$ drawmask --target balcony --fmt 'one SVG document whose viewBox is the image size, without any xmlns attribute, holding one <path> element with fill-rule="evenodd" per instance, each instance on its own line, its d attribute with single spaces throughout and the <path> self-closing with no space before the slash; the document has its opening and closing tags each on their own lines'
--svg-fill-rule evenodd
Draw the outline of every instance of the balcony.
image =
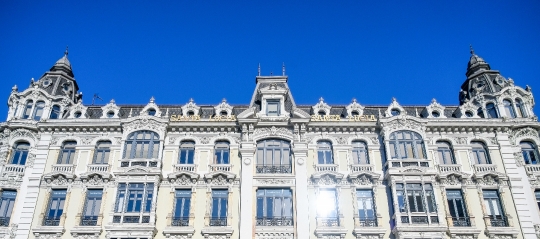
<svg viewBox="0 0 540 239">
<path fill-rule="evenodd" d="M 442 165 L 438 165 L 438 169 L 440 173 L 445 174 L 455 172 L 462 172 L 462 166 L 458 164 L 444 164 Z"/>
<path fill-rule="evenodd" d="M 43 226 L 58 226 L 60 225 L 61 217 L 44 217 L 43 220 Z"/>
<path fill-rule="evenodd" d="M 274 226 L 278 227 L 285 226 L 294 226 L 292 217 L 276 217 L 268 218 L 262 217 L 264 218 L 256 218 L 256 226 Z"/>
<path fill-rule="evenodd" d="M 213 165 L 209 165 L 210 171 L 213 172 L 221 171 L 226 172 L 230 172 L 232 167 L 232 165 L 230 164 L 211 164 Z"/>
<path fill-rule="evenodd" d="M 210 218 L 209 221 L 209 226 L 213 227 L 216 226 L 227 226 L 227 218 Z"/>
<path fill-rule="evenodd" d="M 55 173 L 69 174 L 68 175 L 75 173 L 74 172 L 75 165 L 71 164 L 55 164 L 53 165 L 52 166 L 52 172 Z"/>
<path fill-rule="evenodd" d="M 82 219 L 81 220 L 80 225 L 83 226 L 97 226 L 98 218 L 98 216 L 84 216 L 80 218 Z"/>
<path fill-rule="evenodd" d="M 474 164 L 474 170 L 475 174 L 496 173 L 494 172 L 497 172 L 497 165 L 493 164 Z"/>
<path fill-rule="evenodd" d="M 0 227 L 7 227 L 9 226 L 10 218 L 11 217 L 0 217 Z"/>
<path fill-rule="evenodd" d="M 107 164 L 91 164 L 87 166 L 87 172 L 107 173 L 108 173 L 109 169 L 109 165 Z"/>
<path fill-rule="evenodd" d="M 338 165 L 336 164 L 315 164 L 314 167 L 316 172 L 337 172 L 338 170 Z"/>
<path fill-rule="evenodd" d="M 470 217 L 451 217 L 453 227 L 469 227 L 471 226 L 471 222 Z"/>
<path fill-rule="evenodd" d="M 377 227 L 377 218 L 357 218 L 358 226 L 361 227 Z"/>
<path fill-rule="evenodd" d="M 322 218 L 317 218 L 317 226 L 320 227 L 339 227 L 340 225 L 340 218 L 338 217 L 326 217 Z"/>
<path fill-rule="evenodd" d="M 429 167 L 429 163 L 427 160 L 423 159 L 405 159 L 401 160 L 397 159 L 392 159 L 387 162 L 389 168 L 395 168 L 414 167 Z"/>
<path fill-rule="evenodd" d="M 123 159 L 121 162 L 120 168 L 121 167 L 132 167 L 136 166 L 149 167 L 158 167 L 158 160 L 152 159 Z"/>
<path fill-rule="evenodd" d="M 352 173 L 363 172 L 372 172 L 374 171 L 374 167 L 373 165 L 361 164 L 352 164 L 354 165 L 350 165 L 350 169 Z"/>
<path fill-rule="evenodd" d="M 256 165 L 256 173 L 261 174 L 288 174 L 292 173 L 292 165 Z"/>
<path fill-rule="evenodd" d="M 508 222 L 504 216 L 489 216 L 490 224 L 493 227 L 509 227 Z"/>
<path fill-rule="evenodd" d="M 128 215 L 117 215 L 113 216 L 113 223 L 137 223 L 149 223 L 150 221 L 150 216 L 140 216 L 137 212 L 137 215 L 132 215 L 134 214 Z"/>
<path fill-rule="evenodd" d="M 197 167 L 197 165 L 195 164 L 175 164 L 174 167 L 174 172 L 181 172 L 185 171 L 190 172 L 195 172 Z"/>
<path fill-rule="evenodd" d="M 189 226 L 190 217 L 172 217 L 171 220 L 171 226 L 176 227 L 185 227 Z"/>
<path fill-rule="evenodd" d="M 525 165 L 525 169 L 527 173 L 527 174 L 531 175 L 538 174 L 540 175 L 540 165 L 538 164 L 527 164 Z"/>
<path fill-rule="evenodd" d="M 13 164 L 8 164 L 4 166 L 2 173 L 2 175 L 11 174 L 11 175 L 24 174 L 25 169 L 25 165 Z"/>
</svg>

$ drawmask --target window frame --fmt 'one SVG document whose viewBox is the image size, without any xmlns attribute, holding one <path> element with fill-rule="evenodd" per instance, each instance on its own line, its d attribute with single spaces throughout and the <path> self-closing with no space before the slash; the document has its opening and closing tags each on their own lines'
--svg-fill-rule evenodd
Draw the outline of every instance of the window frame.
<svg viewBox="0 0 540 239">
<path fill-rule="evenodd" d="M 256 169 L 258 173 L 292 173 L 292 153 L 290 141 L 285 140 L 281 139 L 265 139 L 257 142 Z"/>
<path fill-rule="evenodd" d="M 437 154 L 439 158 L 439 164 L 444 165 L 455 164 L 457 163 L 455 157 L 453 149 L 451 144 L 445 141 L 438 141 L 436 142 L 437 148 Z M 449 157 L 449 159 L 446 158 Z"/>
<path fill-rule="evenodd" d="M 327 219 L 337 219 L 339 225 L 339 199 L 337 190 L 334 188 L 320 188 L 317 194 L 317 208 L 316 213 L 317 217 L 319 217 Z M 323 213 L 321 210 L 321 205 L 325 205 L 329 210 L 328 211 Z M 333 205 L 328 206 L 329 204 L 327 203 L 332 203 Z M 328 198 L 323 198 L 323 197 L 327 197 Z M 328 200 L 325 199 L 330 199 Z"/>
<path fill-rule="evenodd" d="M 230 143 L 227 141 L 216 141 L 214 145 L 214 158 L 213 163 L 216 164 L 226 164 L 224 165 L 230 164 Z"/>
<path fill-rule="evenodd" d="M 399 130 L 391 133 L 389 138 L 390 156 L 393 159 L 427 159 L 427 156 L 424 141 L 422 137 L 419 133 L 413 131 L 405 130 Z M 408 135 L 411 138 L 406 139 Z M 407 154 L 413 154 L 411 156 Z"/>
<path fill-rule="evenodd" d="M 520 146 L 525 164 L 533 164 L 531 165 L 539 164 L 540 162 L 539 154 L 537 145 L 532 142 L 528 141 L 520 141 Z M 524 144 L 529 146 L 529 148 L 524 148 Z"/>
<path fill-rule="evenodd" d="M 355 194 L 356 198 L 357 212 L 356 216 L 358 217 L 359 221 L 362 226 L 367 226 L 376 227 L 378 222 L 377 221 L 377 217 L 375 201 L 373 189 L 357 189 Z"/>
<path fill-rule="evenodd" d="M 32 112 L 32 119 L 36 121 L 38 121 L 42 118 L 44 111 L 45 106 L 45 102 L 41 100 L 39 101 L 37 101 L 34 106 Z"/>
<path fill-rule="evenodd" d="M 292 190 L 289 188 L 259 188 L 256 192 L 256 217 L 258 221 L 257 225 L 264 224 L 263 226 L 293 226 L 292 222 L 294 213 L 293 199 Z M 276 224 L 272 223 L 267 223 L 272 220 L 280 221 L 281 222 Z M 275 215 L 277 210 L 279 211 L 278 215 Z M 270 213 L 269 211 L 270 207 L 272 209 Z M 279 206 L 277 202 L 281 202 Z"/>
<path fill-rule="evenodd" d="M 0 226 L 5 227 L 9 226 L 10 221 L 13 211 L 17 196 L 17 191 L 15 190 L 9 190 L 5 189 L 1 191 L 0 202 Z"/>
<path fill-rule="evenodd" d="M 180 143 L 179 152 L 178 163 L 181 164 L 186 164 L 191 165 L 189 164 L 194 164 L 195 146 L 195 142 L 193 141 L 183 141 Z"/>
<path fill-rule="evenodd" d="M 503 108 L 504 106 L 506 116 L 512 118 L 516 118 L 517 116 L 515 111 L 513 107 L 514 107 L 513 103 L 509 100 L 508 99 L 504 99 L 503 102 Z"/>
<path fill-rule="evenodd" d="M 172 226 L 188 226 L 189 224 L 191 207 L 192 191 L 191 189 L 175 189 L 174 196 L 174 202 L 172 214 Z"/>
<path fill-rule="evenodd" d="M 52 106 L 51 109 L 49 116 L 49 119 L 59 119 L 61 116 L 61 110 L 60 106 L 55 104 L 55 105 Z M 56 107 L 57 109 L 54 108 Z"/>
<path fill-rule="evenodd" d="M 453 226 L 471 226 L 469 214 L 467 208 L 466 202 L 461 189 L 446 189 L 446 195 L 448 210 L 452 218 Z"/>
<path fill-rule="evenodd" d="M 486 210 L 486 215 L 490 218 L 490 222 L 491 226 L 496 227 L 504 227 L 508 226 L 508 223 L 505 211 L 499 191 L 495 189 L 482 189 L 482 197 L 483 205 Z"/>
<path fill-rule="evenodd" d="M 75 156 L 77 152 L 76 148 L 77 146 L 77 142 L 75 141 L 64 141 L 61 148 L 60 153 L 57 160 L 57 164 L 74 164 Z M 64 155 L 67 154 L 67 158 L 65 160 Z"/>
<path fill-rule="evenodd" d="M 522 100 L 518 98 L 515 100 L 516 114 L 519 117 L 523 117 L 523 118 L 527 117 L 526 109 L 524 104 Z"/>
<path fill-rule="evenodd" d="M 152 207 L 157 191 L 156 184 L 153 182 L 122 182 L 118 184 L 113 213 L 113 223 L 148 223 L 152 212 Z M 133 220 L 137 218 L 137 222 Z"/>
<path fill-rule="evenodd" d="M 94 156 L 92 162 L 92 164 L 108 164 L 111 154 L 110 156 L 112 142 L 110 141 L 98 141 L 96 144 L 94 152 Z M 107 146 L 109 147 L 104 147 Z"/>
<path fill-rule="evenodd" d="M 281 110 L 281 104 L 280 100 L 268 99 L 266 101 L 266 115 L 269 116 L 280 116 Z M 270 112 L 270 105 L 275 105 L 277 109 L 275 113 L 274 112 Z"/>
<path fill-rule="evenodd" d="M 229 198 L 229 189 L 216 188 L 211 190 L 210 211 L 210 226 L 227 226 L 228 217 L 229 213 L 228 214 L 229 204 L 228 206 Z"/>
<path fill-rule="evenodd" d="M 44 214 L 43 226 L 58 226 L 65 209 L 64 207 L 66 202 L 67 194 L 67 189 L 52 189 L 50 195 L 48 204 L 45 215 Z"/>
<path fill-rule="evenodd" d="M 158 133 L 153 131 L 147 130 L 138 130 L 140 131 L 131 132 L 126 139 L 124 147 L 123 159 L 158 159 L 160 151 L 161 143 L 160 137 Z M 145 156 L 145 145 L 147 145 L 147 150 Z M 138 138 L 141 133 L 143 137 L 140 139 Z M 150 137 L 149 139 L 145 139 L 148 134 Z M 141 148 L 138 147 L 142 144 Z"/>
<path fill-rule="evenodd" d="M 352 144 L 352 154 L 353 164 L 365 165 L 369 165 L 370 164 L 369 153 L 367 144 L 363 141 L 353 141 Z M 364 155 L 364 158 L 365 162 L 361 162 L 361 155 Z"/>
<path fill-rule="evenodd" d="M 333 146 L 331 142 L 326 140 L 322 140 L 317 142 L 317 164 L 322 165 L 334 164 Z"/>
<path fill-rule="evenodd" d="M 398 212 L 402 215 L 400 219 L 402 223 L 419 224 L 439 224 L 437 208 L 434 189 L 432 183 L 416 182 L 401 182 L 395 184 L 396 186 L 393 190 L 396 196 L 397 202 L 397 207 L 396 212 Z M 414 219 L 423 219 L 416 221 Z M 412 198 L 412 204 L 411 201 L 411 196 Z"/>
<path fill-rule="evenodd" d="M 471 147 L 471 152 L 472 158 L 475 164 L 492 164 L 492 162 L 490 156 L 488 152 L 489 152 L 486 145 L 482 142 L 478 141 L 472 141 L 471 143 L 472 149 Z M 483 153 L 485 160 L 485 162 L 483 163 L 481 162 L 481 158 L 478 156 Z M 475 145 L 479 145 L 477 147 L 473 146 Z"/>
<path fill-rule="evenodd" d="M 497 108 L 495 104 L 491 102 L 486 104 L 487 118 L 499 118 L 499 115 L 496 108 Z"/>
<path fill-rule="evenodd" d="M 11 157 L 9 161 L 9 164 L 25 165 L 28 158 L 29 150 L 31 146 L 29 142 L 24 141 L 20 141 L 15 143 Z M 24 145 L 22 144 L 27 145 L 27 149 L 22 148 L 20 149 L 17 147 L 22 146 Z"/>
<path fill-rule="evenodd" d="M 101 208 L 103 201 L 103 189 L 87 189 L 86 194 L 83 210 L 81 214 L 81 226 L 97 226 L 98 218 L 101 212 Z M 90 206 L 90 213 L 88 210 Z"/>
</svg>

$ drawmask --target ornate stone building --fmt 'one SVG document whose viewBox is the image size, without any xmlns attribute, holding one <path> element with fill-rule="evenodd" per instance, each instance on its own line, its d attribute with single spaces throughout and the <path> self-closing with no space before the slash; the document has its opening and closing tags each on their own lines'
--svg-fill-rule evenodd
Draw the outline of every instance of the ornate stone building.
<svg viewBox="0 0 540 239">
<path fill-rule="evenodd" d="M 395 98 L 387 106 L 365 106 L 353 99 L 349 105 L 328 105 L 322 98 L 313 106 L 297 105 L 289 88 L 287 76 L 256 76 L 256 85 L 249 104 L 232 107 L 225 100 L 215 105 L 197 105 L 193 99 L 183 105 L 159 105 L 153 98 L 145 105 L 118 105 L 112 100 L 104 106 L 85 106 L 66 54 L 38 80 L 22 91 L 14 86 L 8 100 L 7 120 L 0 125 L 0 234 L 5 238 L 106 238 L 110 239 L 191 238 L 219 239 L 240 238 L 277 239 L 301 239 L 384 238 L 405 239 L 540 238 L 540 169 L 538 148 L 540 124 L 533 112 L 534 100 L 531 89 L 516 86 L 472 51 L 457 106 L 443 106 L 435 100 L 424 106 L 401 106 Z"/>
</svg>

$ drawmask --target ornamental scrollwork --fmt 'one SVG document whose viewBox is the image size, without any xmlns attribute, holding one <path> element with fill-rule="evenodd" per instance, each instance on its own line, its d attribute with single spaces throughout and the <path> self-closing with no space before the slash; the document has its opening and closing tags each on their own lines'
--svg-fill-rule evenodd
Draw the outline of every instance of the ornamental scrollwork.
<svg viewBox="0 0 540 239">
<path fill-rule="evenodd" d="M 126 133 L 130 133 L 137 130 L 143 130 L 143 129 L 155 131 L 162 137 L 164 134 L 166 127 L 166 123 L 160 122 L 155 119 L 151 116 L 145 115 L 141 116 L 138 116 L 132 121 L 124 125 Z"/>
<path fill-rule="evenodd" d="M 532 138 L 538 141 L 540 141 L 540 139 L 538 131 L 532 128 L 528 127 L 524 128 L 522 128 L 512 132 L 511 133 L 509 137 L 511 145 L 516 145 L 520 142 L 517 142 L 515 141 L 521 138 Z"/>
<path fill-rule="evenodd" d="M 271 136 L 279 136 L 287 138 L 292 139 L 294 136 L 292 131 L 286 128 L 278 128 L 274 126 L 270 127 L 272 128 L 259 128 L 255 129 L 252 135 L 253 139 L 257 140 L 258 139 Z"/>
</svg>

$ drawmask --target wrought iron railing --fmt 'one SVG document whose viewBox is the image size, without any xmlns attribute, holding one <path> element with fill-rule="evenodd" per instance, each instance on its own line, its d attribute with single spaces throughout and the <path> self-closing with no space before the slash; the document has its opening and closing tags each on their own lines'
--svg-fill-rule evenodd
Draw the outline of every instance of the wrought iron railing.
<svg viewBox="0 0 540 239">
<path fill-rule="evenodd" d="M 293 221 L 292 217 L 274 217 L 270 218 L 265 217 L 261 218 L 256 218 L 256 226 L 293 226 Z"/>
<path fill-rule="evenodd" d="M 0 217 L 0 225 L 1 227 L 5 227 L 9 226 L 10 218 L 11 217 Z"/>
<path fill-rule="evenodd" d="M 138 216 L 125 216 L 124 215 L 122 223 L 123 222 L 124 223 L 139 223 L 140 217 Z"/>
<path fill-rule="evenodd" d="M 508 223 L 505 217 L 501 216 L 490 216 L 490 223 L 492 227 L 507 227 L 508 225 Z"/>
<path fill-rule="evenodd" d="M 318 218 L 318 219 L 320 226 L 325 227 L 338 227 L 340 225 L 339 218 L 337 217 L 330 217 L 328 218 Z"/>
<path fill-rule="evenodd" d="M 62 217 L 44 217 L 43 222 L 43 226 L 59 226 L 61 218 Z"/>
<path fill-rule="evenodd" d="M 256 173 L 265 174 L 287 174 L 292 173 L 292 166 L 290 165 L 257 165 L 256 168 Z"/>
<path fill-rule="evenodd" d="M 171 226 L 175 226 L 182 227 L 189 226 L 189 217 L 173 217 L 172 219 Z"/>
<path fill-rule="evenodd" d="M 428 224 L 428 217 L 426 216 L 412 216 L 411 218 L 411 222 L 414 224 Z"/>
<path fill-rule="evenodd" d="M 227 226 L 227 218 L 210 218 L 209 222 L 209 226 Z"/>
<path fill-rule="evenodd" d="M 98 216 L 84 216 L 82 217 L 81 218 L 81 226 L 97 226 Z"/>
<path fill-rule="evenodd" d="M 361 227 L 377 227 L 377 219 L 375 218 L 359 218 L 358 220 L 360 228 Z"/>
<path fill-rule="evenodd" d="M 466 227 L 471 226 L 470 218 L 468 217 L 452 217 L 453 226 L 458 227 Z"/>
<path fill-rule="evenodd" d="M 135 166 L 150 167 L 156 167 L 158 166 L 158 162 L 153 159 L 126 159 L 122 161 L 121 162 L 121 167 L 131 167 Z"/>
</svg>

